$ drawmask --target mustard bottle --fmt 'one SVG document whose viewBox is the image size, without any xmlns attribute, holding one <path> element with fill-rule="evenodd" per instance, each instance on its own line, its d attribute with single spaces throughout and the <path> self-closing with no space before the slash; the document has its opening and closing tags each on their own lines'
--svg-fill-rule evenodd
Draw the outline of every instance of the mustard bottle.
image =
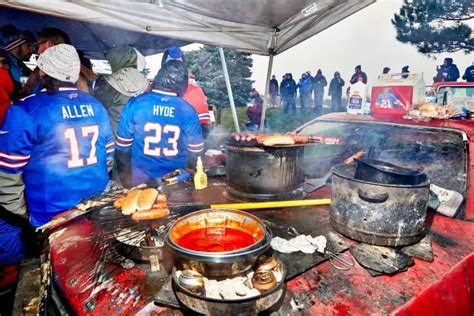
<svg viewBox="0 0 474 316">
<path fill-rule="evenodd" d="M 196 190 L 200 190 L 205 189 L 208 185 L 207 176 L 203 169 L 203 165 L 200 155 L 197 160 L 196 172 L 194 176 L 194 186 Z"/>
</svg>

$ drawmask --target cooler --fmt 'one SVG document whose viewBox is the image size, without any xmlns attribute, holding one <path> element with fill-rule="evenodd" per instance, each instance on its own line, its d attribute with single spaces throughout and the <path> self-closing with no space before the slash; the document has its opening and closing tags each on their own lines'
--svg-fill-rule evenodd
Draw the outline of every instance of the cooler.
<svg viewBox="0 0 474 316">
<path fill-rule="evenodd" d="M 388 74 L 380 75 L 378 80 L 372 88 L 371 97 L 371 110 L 372 114 L 387 115 L 405 115 L 408 110 L 412 109 L 413 105 L 423 103 L 425 100 L 425 85 L 422 73 L 411 73 L 407 74 L 395 73 L 393 74 Z"/>
</svg>

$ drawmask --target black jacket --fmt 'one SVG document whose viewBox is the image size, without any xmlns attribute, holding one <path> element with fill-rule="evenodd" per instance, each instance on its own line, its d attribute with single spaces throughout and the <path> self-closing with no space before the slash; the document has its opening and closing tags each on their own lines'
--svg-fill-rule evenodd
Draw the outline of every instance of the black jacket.
<svg viewBox="0 0 474 316">
<path fill-rule="evenodd" d="M 358 80 L 359 73 L 358 75 L 357 71 L 356 74 L 355 72 L 351 78 L 350 82 L 351 84 L 355 84 Z M 365 84 L 367 84 L 367 75 L 363 72 L 360 73 L 360 74 L 362 77 L 362 82 Z"/>
<path fill-rule="evenodd" d="M 345 84 L 344 80 L 342 78 L 336 79 L 338 78 L 333 78 L 330 83 L 328 94 L 331 96 L 335 97 L 336 96 L 342 96 L 342 88 Z"/>
</svg>

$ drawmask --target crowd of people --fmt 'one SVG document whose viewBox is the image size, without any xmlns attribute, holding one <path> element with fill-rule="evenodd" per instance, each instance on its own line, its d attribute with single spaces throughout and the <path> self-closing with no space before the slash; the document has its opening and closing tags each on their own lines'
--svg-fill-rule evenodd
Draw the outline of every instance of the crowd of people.
<svg viewBox="0 0 474 316">
<path fill-rule="evenodd" d="M 0 46 L 0 274 L 0 292 L 13 283 L 18 272 L 17 267 L 25 252 L 24 244 L 28 251 L 35 252 L 33 239 L 26 242 L 19 236 L 49 222 L 54 216 L 111 187 L 129 187 L 150 181 L 183 167 L 193 167 L 197 158 L 204 150 L 204 137 L 209 133 L 210 119 L 206 96 L 189 71 L 182 51 L 176 46 L 165 50 L 160 70 L 151 83 L 143 74 L 144 58 L 137 49 L 128 45 L 117 45 L 105 54 L 113 72 L 108 75 L 98 75 L 93 72 L 91 64 L 81 51 L 77 50 L 66 33 L 56 28 L 49 28 L 38 31 L 36 40 L 32 32 L 21 31 L 11 24 L 1 27 Z M 32 70 L 25 64 L 35 51 L 38 55 L 36 67 Z"/>
<path fill-rule="evenodd" d="M 312 107 L 317 115 L 321 115 L 326 87 L 328 83 L 321 69 L 318 69 L 315 76 L 312 76 L 310 71 L 302 73 L 297 83 L 293 78 L 292 73 L 286 73 L 282 78 L 280 84 L 274 74 L 269 84 L 269 107 L 282 107 L 285 114 L 291 111 L 296 114 L 296 105 L 298 98 L 300 107 L 302 112 L 311 107 Z M 347 84 L 341 77 L 337 70 L 330 81 L 327 92 L 330 99 L 330 112 L 344 111 L 342 103 L 343 88 Z M 434 82 L 456 82 L 460 77 L 460 73 L 456 64 L 454 64 L 452 58 L 445 58 L 443 64 L 436 67 L 436 75 L 433 79 Z M 362 70 L 362 65 L 357 65 L 349 81 L 350 85 L 360 82 L 367 84 L 368 81 L 366 73 Z M 467 67 L 462 77 L 466 82 L 474 82 L 474 61 L 471 66 Z M 409 66 L 407 65 L 402 67 L 400 72 L 402 80 L 408 78 L 410 73 Z M 390 74 L 391 69 L 385 66 L 382 71 L 381 75 L 385 75 Z M 346 87 L 345 94 L 349 94 L 349 86 Z"/>
</svg>

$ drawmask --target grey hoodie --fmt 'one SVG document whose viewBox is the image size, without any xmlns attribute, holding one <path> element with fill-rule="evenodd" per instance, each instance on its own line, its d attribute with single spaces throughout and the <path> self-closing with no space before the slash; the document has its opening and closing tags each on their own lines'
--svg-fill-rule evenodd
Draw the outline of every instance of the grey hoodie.
<svg viewBox="0 0 474 316">
<path fill-rule="evenodd" d="M 105 107 L 109 114 L 114 135 L 116 135 L 121 113 L 125 105 L 131 97 L 141 94 L 148 88 L 148 80 L 138 71 L 137 66 L 138 57 L 137 52 L 133 47 L 126 45 L 120 45 L 111 49 L 106 53 L 106 57 L 110 64 L 113 74 L 100 77 L 96 83 L 93 94 Z"/>
</svg>

